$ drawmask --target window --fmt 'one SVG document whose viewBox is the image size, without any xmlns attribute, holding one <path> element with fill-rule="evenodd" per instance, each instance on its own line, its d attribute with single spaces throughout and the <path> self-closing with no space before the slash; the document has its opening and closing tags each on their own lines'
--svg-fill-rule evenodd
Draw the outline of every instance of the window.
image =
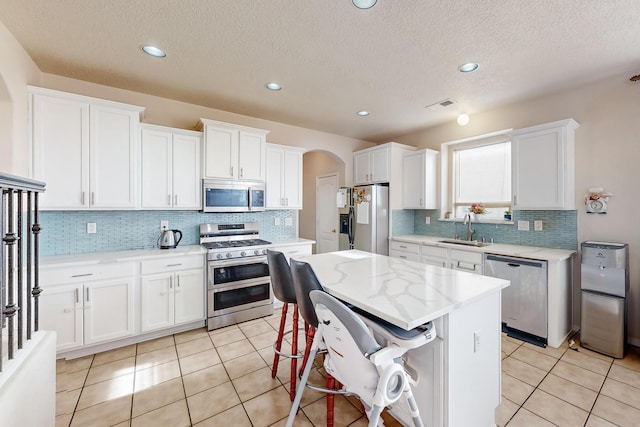
<svg viewBox="0 0 640 427">
<path fill-rule="evenodd" d="M 478 220 L 503 220 L 504 211 L 511 209 L 511 157 L 510 142 L 505 134 L 497 137 L 477 139 L 469 141 L 448 144 L 449 164 L 449 186 L 448 210 L 453 213 L 453 218 L 462 219 L 473 203 L 482 203 L 486 211 Z"/>
</svg>

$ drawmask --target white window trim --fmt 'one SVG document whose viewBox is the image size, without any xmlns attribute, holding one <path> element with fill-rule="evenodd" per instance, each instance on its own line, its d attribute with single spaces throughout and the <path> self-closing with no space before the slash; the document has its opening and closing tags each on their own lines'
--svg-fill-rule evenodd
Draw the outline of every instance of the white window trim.
<svg viewBox="0 0 640 427">
<path fill-rule="evenodd" d="M 445 213 L 453 209 L 454 192 L 453 185 L 453 177 L 451 172 L 453 169 L 453 147 L 471 147 L 494 144 L 503 142 L 510 141 L 511 137 L 512 128 L 475 136 L 447 142 L 441 144 L 441 174 L 440 178 L 441 186 L 440 196 L 441 194 L 440 206 L 441 216 L 440 220 L 457 221 L 461 221 L 461 218 L 455 218 L 445 219 Z M 504 224 L 506 222 L 499 220 L 481 220 L 477 222 L 496 223 Z"/>
</svg>

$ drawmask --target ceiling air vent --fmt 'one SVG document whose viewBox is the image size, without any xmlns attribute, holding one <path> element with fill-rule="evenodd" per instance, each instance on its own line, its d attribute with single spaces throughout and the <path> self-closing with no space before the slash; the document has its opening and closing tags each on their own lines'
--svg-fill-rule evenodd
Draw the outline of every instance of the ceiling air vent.
<svg viewBox="0 0 640 427">
<path fill-rule="evenodd" d="M 454 104 L 455 102 L 450 99 L 446 99 L 427 106 L 425 108 L 432 111 L 437 111 L 442 110 Z"/>
</svg>

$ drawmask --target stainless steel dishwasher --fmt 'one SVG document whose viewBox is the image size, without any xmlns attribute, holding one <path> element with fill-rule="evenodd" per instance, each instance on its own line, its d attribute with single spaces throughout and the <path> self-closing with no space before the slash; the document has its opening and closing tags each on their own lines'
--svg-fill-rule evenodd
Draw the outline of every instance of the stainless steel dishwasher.
<svg viewBox="0 0 640 427">
<path fill-rule="evenodd" d="M 546 346 L 548 337 L 547 326 L 548 321 L 547 284 L 547 261 L 517 258 L 498 255 L 484 254 L 484 275 L 505 279 L 511 282 L 510 286 L 502 290 L 502 317 L 503 329 L 507 334 L 541 346 Z"/>
</svg>

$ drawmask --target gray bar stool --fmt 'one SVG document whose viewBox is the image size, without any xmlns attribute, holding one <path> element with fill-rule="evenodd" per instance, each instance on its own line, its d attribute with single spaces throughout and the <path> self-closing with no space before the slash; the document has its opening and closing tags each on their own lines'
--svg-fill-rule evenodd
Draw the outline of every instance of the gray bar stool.
<svg viewBox="0 0 640 427">
<path fill-rule="evenodd" d="M 297 366 L 297 359 L 303 357 L 298 352 L 298 327 L 299 319 L 298 308 L 294 286 L 289 265 L 283 253 L 275 251 L 267 250 L 267 258 L 273 291 L 277 299 L 283 302 L 281 314 L 281 319 L 277 338 L 274 344 L 274 362 L 272 368 L 272 378 L 276 378 L 280 357 L 291 358 L 290 390 L 289 390 L 291 402 L 294 400 L 296 388 Z M 293 304 L 292 341 L 292 345 L 291 354 L 283 353 L 281 347 L 286 325 L 286 318 L 289 304 Z"/>
</svg>

